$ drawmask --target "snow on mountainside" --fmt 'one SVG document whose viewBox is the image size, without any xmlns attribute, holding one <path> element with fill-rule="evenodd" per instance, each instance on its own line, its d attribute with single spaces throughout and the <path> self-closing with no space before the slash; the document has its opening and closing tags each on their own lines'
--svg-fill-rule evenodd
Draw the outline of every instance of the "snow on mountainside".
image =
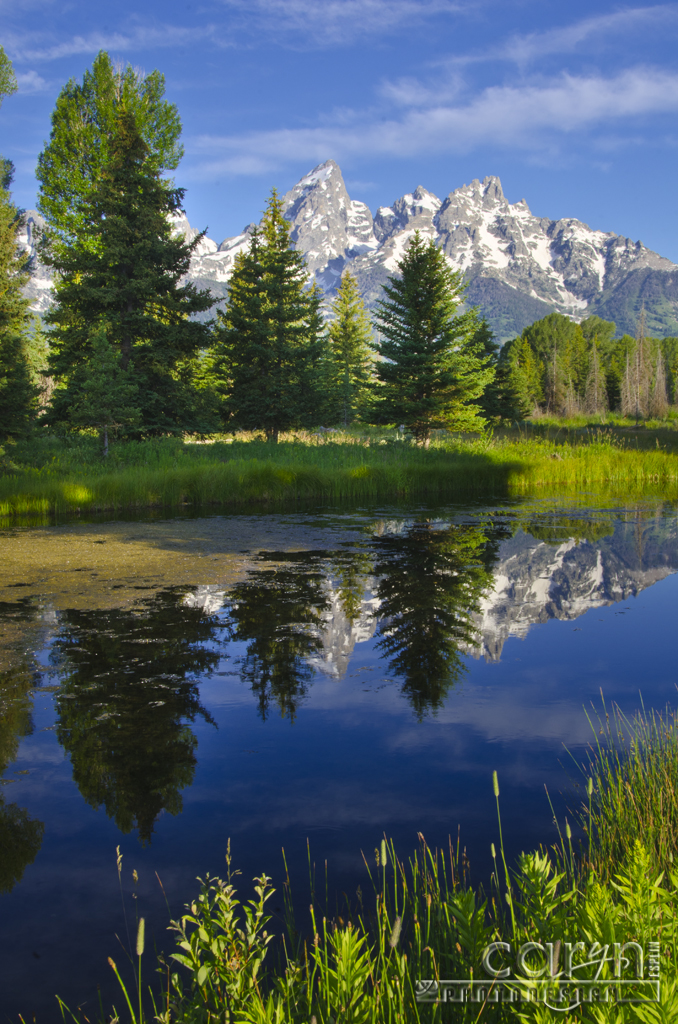
<svg viewBox="0 0 678 1024">
<path fill-rule="evenodd" d="M 678 334 L 678 266 L 642 245 L 613 233 L 593 230 L 576 219 L 551 220 L 533 215 L 524 199 L 512 205 L 506 200 L 498 177 L 488 177 L 457 189 L 441 200 L 421 186 L 372 215 L 367 205 L 350 199 L 339 166 L 330 159 L 306 175 L 284 197 L 284 212 L 291 225 L 293 242 L 305 254 L 311 275 L 328 295 L 334 294 L 344 268 L 356 275 L 365 302 L 371 307 L 382 295 L 381 286 L 394 271 L 414 230 L 435 239 L 454 268 L 462 270 L 468 281 L 467 302 L 479 306 L 500 339 L 512 338 L 528 324 L 554 310 L 579 319 L 594 313 L 616 321 L 619 331 L 635 332 L 637 314 L 644 302 L 650 332 L 660 336 Z M 190 279 L 224 297 L 236 254 L 247 246 L 253 225 L 246 226 L 242 233 L 219 244 L 203 238 L 191 266 Z M 42 267 L 27 289 L 41 313 L 49 303 L 49 280 Z M 197 234 L 185 216 L 175 219 L 176 228 L 191 239 Z M 32 245 L 31 225 L 41 222 L 38 215 L 28 210 L 26 244 Z"/>
</svg>

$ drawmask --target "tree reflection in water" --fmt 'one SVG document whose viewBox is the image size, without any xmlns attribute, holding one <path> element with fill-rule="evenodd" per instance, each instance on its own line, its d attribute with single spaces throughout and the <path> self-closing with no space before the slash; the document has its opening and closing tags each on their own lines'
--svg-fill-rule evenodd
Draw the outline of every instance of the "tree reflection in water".
<svg viewBox="0 0 678 1024">
<path fill-rule="evenodd" d="M 261 555 L 262 562 L 271 558 L 284 563 L 275 568 L 255 570 L 231 591 L 228 608 L 232 639 L 247 643 L 246 652 L 240 663 L 240 676 L 258 697 L 260 715 L 266 720 L 272 702 L 276 703 L 282 716 L 293 720 L 314 673 L 307 660 L 322 649 L 321 629 L 324 614 L 329 607 L 324 574 L 319 570 L 317 552 Z"/>
<path fill-rule="evenodd" d="M 419 520 L 398 533 L 385 534 L 375 539 L 376 556 L 373 571 L 378 580 L 376 594 L 380 602 L 377 646 L 389 660 L 389 670 L 403 679 L 402 689 L 418 717 L 441 707 L 450 687 L 458 682 L 464 671 L 464 653 L 478 643 L 478 632 L 473 620 L 483 593 L 492 583 L 491 568 L 495 561 L 499 533 L 494 526 L 444 525 Z"/>
<path fill-rule="evenodd" d="M 132 609 L 63 612 L 60 631 L 54 643 L 54 654 L 63 680 L 57 699 L 57 738 L 70 755 L 75 781 L 87 803 L 96 808 L 102 805 L 121 831 L 127 833 L 136 827 L 142 844 L 150 843 L 156 819 L 164 809 L 175 816 L 182 810 L 181 790 L 192 782 L 196 764 L 197 739 L 188 724 L 198 717 L 213 721 L 199 700 L 198 677 L 213 670 L 221 654 L 207 644 L 218 640 L 222 626 L 217 617 L 185 602 L 185 591 L 177 588 L 161 592 Z"/>
<path fill-rule="evenodd" d="M 33 733 L 33 689 L 37 682 L 33 658 L 29 655 L 15 653 L 11 647 L 2 651 L 0 676 L 0 775 L 4 774 L 9 765 L 16 759 L 20 739 Z M 34 861 L 41 847 L 45 824 L 30 817 L 26 810 L 15 803 L 5 803 L 4 793 L 0 793 L 0 892 L 9 892 L 21 879 L 26 867 Z M 8 603 L 0 601 L 0 624 L 9 627 L 10 634 L 17 631 L 22 639 L 22 647 L 26 648 L 25 631 L 31 632 L 37 622 L 36 610 L 26 602 Z"/>
</svg>

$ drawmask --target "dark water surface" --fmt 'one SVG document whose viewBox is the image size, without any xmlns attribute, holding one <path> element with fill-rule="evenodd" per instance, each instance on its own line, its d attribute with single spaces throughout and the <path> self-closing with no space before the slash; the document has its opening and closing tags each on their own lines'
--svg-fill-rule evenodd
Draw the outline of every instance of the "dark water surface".
<svg viewBox="0 0 678 1024">
<path fill-rule="evenodd" d="M 113 993 L 107 955 L 123 964 L 127 937 L 123 905 L 132 928 L 137 911 L 147 918 L 148 979 L 152 977 L 153 947 L 171 949 L 162 883 L 173 917 L 197 891 L 196 875 L 225 873 L 224 853 L 229 836 L 243 894 L 249 897 L 252 876 L 266 870 L 278 890 L 273 906 L 281 918 L 284 847 L 296 902 L 303 909 L 310 903 L 307 840 L 319 890 L 325 890 L 325 861 L 330 904 L 370 888 L 360 851 L 371 860 L 384 832 L 408 856 L 422 831 L 431 846 L 446 845 L 459 826 L 476 882 L 488 878 L 497 826 L 490 774 L 499 773 L 505 839 L 509 855 L 556 839 L 545 784 L 560 815 L 578 799 L 564 766 L 576 774 L 564 746 L 581 759 L 592 734 L 584 710 L 604 697 L 630 713 L 639 708 L 676 704 L 676 633 L 678 624 L 678 532 L 674 507 L 659 502 L 614 509 L 586 507 L 586 498 L 575 508 L 536 502 L 494 507 L 384 508 L 275 515 L 154 519 L 5 531 L 0 537 L 0 965 L 0 1019 L 60 1020 L 54 993 L 95 1017 L 98 983 L 108 1004 Z M 121 899 L 115 847 L 123 854 Z"/>
</svg>

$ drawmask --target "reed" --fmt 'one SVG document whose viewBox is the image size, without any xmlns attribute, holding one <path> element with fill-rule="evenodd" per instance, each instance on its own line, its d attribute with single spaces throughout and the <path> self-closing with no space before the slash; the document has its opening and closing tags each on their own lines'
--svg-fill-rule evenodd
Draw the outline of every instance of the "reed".
<svg viewBox="0 0 678 1024">
<path fill-rule="evenodd" d="M 613 877 L 617 866 L 635 841 L 642 841 L 649 852 L 655 871 L 671 873 L 678 855 L 678 730 L 676 726 L 676 713 L 668 709 L 663 713 L 641 711 L 630 719 L 615 705 L 609 714 L 603 704 L 602 714 L 591 721 L 594 739 L 585 771 L 587 798 L 579 813 L 580 823 L 586 835 L 590 851 L 588 858 L 600 877 L 606 881 Z"/>
</svg>

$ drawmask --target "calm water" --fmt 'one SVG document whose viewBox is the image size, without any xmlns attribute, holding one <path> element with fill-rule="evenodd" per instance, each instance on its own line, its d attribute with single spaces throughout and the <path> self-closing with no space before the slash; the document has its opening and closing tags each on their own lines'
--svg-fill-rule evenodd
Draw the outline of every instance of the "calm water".
<svg viewBox="0 0 678 1024">
<path fill-rule="evenodd" d="M 158 948 L 170 948 L 163 887 L 173 916 L 196 891 L 195 875 L 223 873 L 229 836 L 244 895 L 254 874 L 266 871 L 280 890 L 285 850 L 297 904 L 309 905 L 308 845 L 319 888 L 325 889 L 325 862 L 330 902 L 370 889 L 360 851 L 370 859 L 384 832 L 406 856 L 422 831 L 430 845 L 444 845 L 460 831 L 475 881 L 488 878 L 491 842 L 497 839 L 491 772 L 499 772 L 505 836 L 510 855 L 556 838 L 545 784 L 560 815 L 577 800 L 568 750 L 581 759 L 592 733 L 583 708 L 600 707 L 600 692 L 630 713 L 638 707 L 675 703 L 678 541 L 675 509 L 657 502 L 620 510 L 524 503 L 510 507 L 383 508 L 284 515 L 157 519 L 12 530 L 0 535 L 0 767 L 1 1019 L 59 1020 L 54 994 L 94 1010 L 98 983 L 108 999 L 113 992 L 106 956 L 122 962 L 127 939 L 123 905 L 131 922 L 139 910 Z M 122 897 L 116 869 L 116 846 L 123 854 Z"/>
</svg>

